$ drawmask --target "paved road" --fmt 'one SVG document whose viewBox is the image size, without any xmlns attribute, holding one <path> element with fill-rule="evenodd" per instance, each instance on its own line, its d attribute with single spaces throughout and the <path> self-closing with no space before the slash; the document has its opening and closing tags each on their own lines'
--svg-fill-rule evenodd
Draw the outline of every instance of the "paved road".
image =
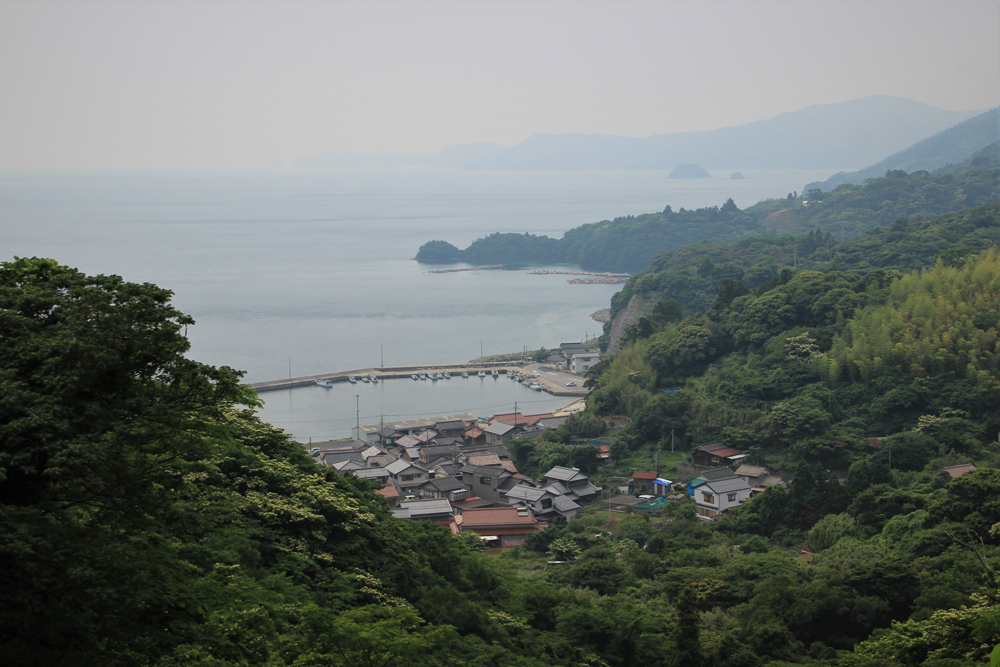
<svg viewBox="0 0 1000 667">
<path fill-rule="evenodd" d="M 540 385 L 551 393 L 560 395 L 583 396 L 588 394 L 590 390 L 583 387 L 584 377 L 568 371 L 554 370 L 551 366 L 536 363 L 525 366 L 523 370 L 529 374 L 537 370 L 539 374 Z M 571 381 L 578 383 L 573 387 L 566 386 Z"/>
</svg>

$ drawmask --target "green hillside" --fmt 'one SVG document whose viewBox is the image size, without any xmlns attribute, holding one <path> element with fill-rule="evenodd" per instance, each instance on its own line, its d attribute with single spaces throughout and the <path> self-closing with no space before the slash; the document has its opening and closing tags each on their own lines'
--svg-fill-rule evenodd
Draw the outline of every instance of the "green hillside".
<svg viewBox="0 0 1000 667">
<path fill-rule="evenodd" d="M 676 311 L 662 310 L 664 323 L 594 371 L 588 410 L 539 440 L 514 441 L 510 448 L 524 468 L 576 462 L 610 485 L 620 472 L 598 465 L 594 447 L 569 445 L 575 435 L 612 438 L 613 466 L 632 460 L 648 467 L 651 453 L 673 432 L 680 450 L 713 437 L 749 452 L 753 463 L 794 471 L 789 491 L 774 486 L 721 522 L 698 521 L 689 500 L 672 501 L 656 518 L 592 511 L 529 536 L 525 544 L 495 556 L 429 522 L 393 519 L 372 485 L 316 465 L 296 443 L 249 412 L 255 401 L 233 369 L 208 367 L 186 358 L 189 318 L 170 306 L 170 291 L 105 276 L 87 276 L 50 260 L 20 259 L 0 265 L 0 513 L 0 559 L 5 577 L 0 607 L 0 651 L 10 665 L 384 666 L 389 664 L 507 666 L 904 665 L 980 665 L 1000 638 L 1000 589 L 995 573 L 1000 532 L 998 341 L 1000 256 L 995 250 L 903 277 L 890 272 L 806 271 L 784 276 L 755 293 L 722 299 L 709 314 L 681 320 Z M 980 469 L 953 480 L 940 476 L 939 465 L 973 461 Z M 606 430 L 600 415 L 610 411 L 631 415 L 624 431 Z M 806 545 L 816 554 L 810 564 L 790 558 Z M 890 435 L 874 453 L 865 436 Z M 839 484 L 835 470 L 849 470 L 846 485 Z"/>
<path fill-rule="evenodd" d="M 907 271 L 931 265 L 939 255 L 960 256 L 986 250 L 1000 239 L 1000 202 L 937 216 L 901 217 L 889 226 L 870 229 L 861 236 L 842 244 L 831 234 L 816 230 L 803 235 L 756 236 L 733 243 L 722 244 L 703 242 L 657 255 L 646 270 L 630 279 L 611 301 L 614 314 L 636 294 L 677 301 L 685 313 L 699 313 L 709 309 L 717 297 L 716 288 L 726 280 L 743 283 L 746 289 L 754 290 L 776 279 L 784 268 L 823 270 L 832 267 L 853 272 L 877 269 Z"/>
</svg>

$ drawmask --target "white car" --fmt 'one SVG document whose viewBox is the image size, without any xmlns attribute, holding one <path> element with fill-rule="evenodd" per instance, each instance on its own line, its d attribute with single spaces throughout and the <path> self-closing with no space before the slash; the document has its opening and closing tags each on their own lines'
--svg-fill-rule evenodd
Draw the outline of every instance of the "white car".
<svg viewBox="0 0 1000 667">
<path fill-rule="evenodd" d="M 576 381 L 571 381 L 566 384 L 567 387 L 573 387 L 577 385 Z"/>
</svg>

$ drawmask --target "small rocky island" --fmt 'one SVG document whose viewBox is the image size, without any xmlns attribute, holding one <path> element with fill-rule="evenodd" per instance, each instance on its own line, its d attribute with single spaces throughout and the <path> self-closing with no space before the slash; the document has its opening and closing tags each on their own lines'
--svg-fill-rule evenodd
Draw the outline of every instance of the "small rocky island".
<svg viewBox="0 0 1000 667">
<path fill-rule="evenodd" d="M 676 179 L 710 178 L 710 174 L 700 166 L 688 163 L 684 163 L 676 166 L 667 178 Z"/>
<path fill-rule="evenodd" d="M 730 180 L 745 180 L 745 176 L 739 171 L 735 172 L 730 176 Z"/>
</svg>

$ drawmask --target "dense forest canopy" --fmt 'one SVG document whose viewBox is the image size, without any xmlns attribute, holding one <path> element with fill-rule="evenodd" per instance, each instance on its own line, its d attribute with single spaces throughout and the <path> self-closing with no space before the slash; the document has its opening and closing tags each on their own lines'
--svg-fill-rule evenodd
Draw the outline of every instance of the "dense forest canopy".
<svg viewBox="0 0 1000 667">
<path fill-rule="evenodd" d="M 998 323 L 1000 316 L 1000 255 L 995 251 L 941 260 L 923 272 L 814 270 L 784 273 L 760 290 L 721 296 L 706 314 L 686 318 L 672 305 L 658 308 L 652 330 L 594 369 L 588 410 L 539 440 L 516 440 L 510 448 L 519 466 L 535 475 L 552 465 L 575 465 L 601 476 L 595 448 L 572 446 L 571 439 L 604 434 L 603 413 L 630 414 L 632 423 L 612 437 L 615 460 L 639 460 L 672 432 L 681 448 L 712 438 L 744 449 L 756 464 L 795 471 L 790 489 L 771 488 L 719 523 L 695 520 L 689 501 L 674 502 L 657 526 L 639 514 L 615 522 L 613 536 L 604 532 L 602 513 L 558 523 L 497 557 L 433 524 L 392 519 L 372 485 L 318 466 L 282 433 L 252 416 L 254 397 L 238 384 L 239 373 L 188 361 L 183 330 L 192 320 L 169 306 L 170 292 L 105 276 L 86 276 L 49 260 L 15 260 L 0 268 L 0 371 L 4 392 L 0 462 L 0 558 L 7 581 L 0 611 L 0 646 L 19 665 L 383 665 L 401 661 L 431 665 L 909 665 L 978 665 L 1000 640 L 1000 583 L 996 576 L 1000 523 Z M 937 471 L 942 464 L 974 461 L 980 469 L 952 481 Z M 787 548 L 806 544 L 816 555 L 808 565 L 789 558 Z M 874 452 L 866 436 L 889 435 Z M 570 564 L 548 570 L 553 557 Z"/>
<path fill-rule="evenodd" d="M 733 243 L 699 242 L 677 250 L 658 254 L 646 270 L 632 277 L 612 299 L 612 312 L 617 313 L 635 294 L 645 299 L 674 299 L 687 314 L 705 312 L 719 296 L 717 288 L 732 288 L 732 282 L 742 282 L 747 289 L 757 289 L 778 277 L 782 269 L 823 270 L 832 267 L 851 272 L 862 272 L 874 269 L 909 271 L 932 264 L 940 255 L 950 261 L 990 248 L 1000 238 L 1000 204 L 992 204 L 936 216 L 917 215 L 899 218 L 888 226 L 876 227 L 845 243 L 820 228 L 801 235 L 756 236 Z"/>
</svg>

